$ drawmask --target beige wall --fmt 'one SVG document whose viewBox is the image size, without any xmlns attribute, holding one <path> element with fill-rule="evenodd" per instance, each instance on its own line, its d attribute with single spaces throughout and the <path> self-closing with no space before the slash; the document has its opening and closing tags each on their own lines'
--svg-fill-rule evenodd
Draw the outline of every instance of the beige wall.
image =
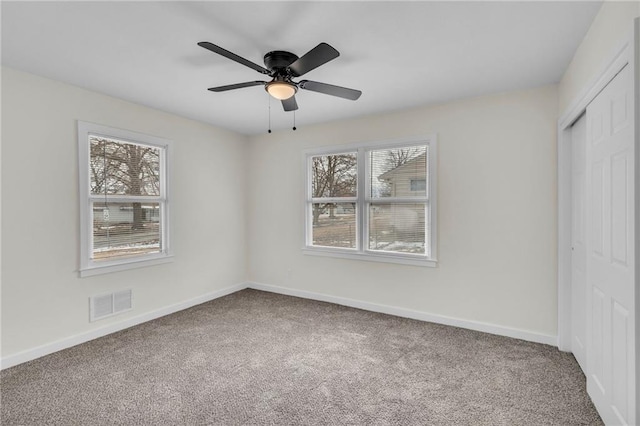
<svg viewBox="0 0 640 426">
<path fill-rule="evenodd" d="M 631 31 L 632 18 L 640 15 L 640 2 L 605 2 L 558 86 L 489 96 L 436 106 L 258 136 L 248 139 L 230 132 L 64 84 L 3 68 L 2 82 L 2 357 L 118 322 L 244 281 L 247 276 L 253 281 L 502 326 L 552 336 L 556 335 L 556 120 L 604 66 Z M 356 261 L 303 255 L 303 195 L 302 150 L 312 147 L 407 137 L 437 132 L 439 138 L 438 225 L 439 266 L 432 268 Z M 173 244 L 177 259 L 171 264 L 80 279 L 76 273 L 79 259 L 76 119 L 174 139 Z M 134 311 L 94 323 L 88 323 L 88 296 L 125 288 L 134 288 Z"/>
<path fill-rule="evenodd" d="M 244 137 L 203 124 L 54 81 L 2 68 L 2 357 L 115 323 L 203 295 L 212 291 L 244 282 L 246 267 L 245 226 L 245 161 L 247 142 Z M 78 278 L 79 248 L 78 183 L 76 119 L 168 138 L 174 140 L 172 190 L 173 240 L 175 259 L 173 263 L 85 278 Z M 126 288 L 133 288 L 134 309 L 126 314 L 92 323 L 88 321 L 88 296 Z"/>
<path fill-rule="evenodd" d="M 571 102 L 575 101 L 587 87 L 604 69 L 608 62 L 627 39 L 631 37 L 633 25 L 633 18 L 640 16 L 640 1 L 617 1 L 607 0 L 603 4 L 581 44 L 575 54 L 559 85 L 559 111 L 562 115 L 570 106 Z"/>
<path fill-rule="evenodd" d="M 250 254 L 249 279 L 255 282 L 298 289 L 512 328 L 554 337 L 557 332 L 556 261 L 556 146 L 557 89 L 552 87 L 501 94 L 377 116 L 279 132 L 251 138 L 249 156 L 248 238 Z M 438 178 L 438 268 L 431 268 L 303 255 L 303 150 L 311 147 L 408 137 L 436 133 L 439 139 Z"/>
</svg>

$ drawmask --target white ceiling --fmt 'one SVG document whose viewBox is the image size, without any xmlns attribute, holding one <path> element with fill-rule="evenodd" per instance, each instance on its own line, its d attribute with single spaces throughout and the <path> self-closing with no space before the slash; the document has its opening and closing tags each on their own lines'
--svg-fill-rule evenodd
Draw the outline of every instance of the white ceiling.
<svg viewBox="0 0 640 426">
<path fill-rule="evenodd" d="M 209 41 L 263 66 L 262 55 L 271 50 L 288 50 L 300 56 L 321 42 L 327 42 L 341 53 L 340 57 L 308 73 L 302 78 L 363 90 L 363 96 L 356 102 L 302 90 L 298 94 L 297 126 L 390 111 L 502 91 L 535 87 L 558 82 L 602 3 L 598 1 L 538 2 L 223 2 L 2 2 L 2 65 L 12 67 L 246 134 L 255 134 L 267 131 L 269 97 L 260 85 L 223 93 L 208 92 L 207 87 L 264 79 L 262 74 L 197 46 L 199 41 Z M 284 113 L 279 101 L 271 100 L 271 120 L 273 130 L 292 127 L 292 113 Z"/>
</svg>

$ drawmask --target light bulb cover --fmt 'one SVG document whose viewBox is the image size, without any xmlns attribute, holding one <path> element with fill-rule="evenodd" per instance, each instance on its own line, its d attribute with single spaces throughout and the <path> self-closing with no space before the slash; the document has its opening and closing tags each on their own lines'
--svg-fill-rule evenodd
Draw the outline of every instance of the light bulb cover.
<svg viewBox="0 0 640 426">
<path fill-rule="evenodd" d="M 266 84 L 265 89 L 270 95 L 276 99 L 281 100 L 285 100 L 290 98 L 295 95 L 297 91 L 297 87 L 293 84 L 288 82 L 282 81 L 273 81 Z"/>
</svg>

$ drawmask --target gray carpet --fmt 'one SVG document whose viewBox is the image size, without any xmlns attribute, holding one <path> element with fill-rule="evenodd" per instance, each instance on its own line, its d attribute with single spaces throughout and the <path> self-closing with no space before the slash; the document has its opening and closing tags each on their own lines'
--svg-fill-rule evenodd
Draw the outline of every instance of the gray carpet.
<svg viewBox="0 0 640 426">
<path fill-rule="evenodd" d="M 3 371 L 0 375 L 2 425 L 324 425 L 554 425 L 603 424 L 585 392 L 585 379 L 573 357 L 548 346 L 456 328 L 394 317 L 335 305 L 252 290 L 246 290 Z"/>
</svg>

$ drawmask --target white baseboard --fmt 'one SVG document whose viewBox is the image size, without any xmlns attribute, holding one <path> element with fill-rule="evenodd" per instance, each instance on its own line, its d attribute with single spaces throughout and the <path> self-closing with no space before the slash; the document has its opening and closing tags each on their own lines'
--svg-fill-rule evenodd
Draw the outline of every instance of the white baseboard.
<svg viewBox="0 0 640 426">
<path fill-rule="evenodd" d="M 0 360 L 0 370 L 8 368 L 113 333 L 154 319 L 159 318 L 226 295 L 248 288 L 337 304 L 375 312 L 424 321 L 464 328 L 534 342 L 557 346 L 557 336 L 547 335 L 485 323 L 460 319 L 397 307 L 379 304 L 324 294 L 254 282 L 247 282 L 238 284 L 131 318 L 83 333 L 72 336 L 5 357 Z"/>
<path fill-rule="evenodd" d="M 333 303 L 345 306 L 407 318 L 447 325 L 503 336 L 549 345 L 557 346 L 557 336 L 543 334 L 486 323 L 460 319 L 397 307 L 367 302 L 324 294 L 254 282 L 247 282 L 248 288 L 298 297 Z"/>
<path fill-rule="evenodd" d="M 94 339 L 161 317 L 219 298 L 246 288 L 246 283 L 241 283 L 218 290 L 178 303 L 115 323 L 86 332 L 75 335 L 5 357 L 0 360 L 0 369 L 5 369 L 40 357 L 87 342 Z"/>
</svg>

